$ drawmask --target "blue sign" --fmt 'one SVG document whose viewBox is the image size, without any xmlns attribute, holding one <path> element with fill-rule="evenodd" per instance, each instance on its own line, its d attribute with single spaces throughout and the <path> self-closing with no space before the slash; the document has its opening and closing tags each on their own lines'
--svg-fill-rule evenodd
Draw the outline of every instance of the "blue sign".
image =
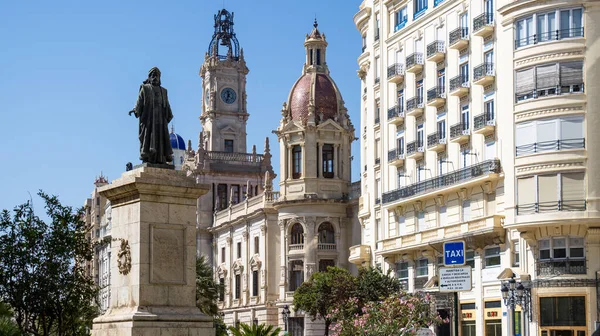
<svg viewBox="0 0 600 336">
<path fill-rule="evenodd" d="M 466 260 L 465 259 L 465 241 L 455 241 L 453 242 L 444 242 L 443 246 L 444 266 L 457 266 L 464 265 Z"/>
</svg>

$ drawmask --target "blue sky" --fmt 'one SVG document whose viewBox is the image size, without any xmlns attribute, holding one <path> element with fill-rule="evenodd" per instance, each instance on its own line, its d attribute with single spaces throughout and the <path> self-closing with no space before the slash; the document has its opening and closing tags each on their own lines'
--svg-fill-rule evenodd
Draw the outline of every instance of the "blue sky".
<svg viewBox="0 0 600 336">
<path fill-rule="evenodd" d="M 39 189 L 58 196 L 65 205 L 81 206 L 92 190 L 94 179 L 101 171 L 111 180 L 119 178 L 127 162 L 138 163 L 137 119 L 126 114 L 134 104 L 140 84 L 152 66 L 161 68 L 163 86 L 167 88 L 174 115 L 174 130 L 196 146 L 201 126 L 198 118 L 201 112 L 201 80 L 198 73 L 213 32 L 213 15 L 223 7 L 235 13 L 235 29 L 250 70 L 247 83 L 249 119 L 248 124 L 248 152 L 255 143 L 260 153 L 263 149 L 265 135 L 270 137 L 275 163 L 279 163 L 277 138 L 270 132 L 278 126 L 281 106 L 295 80 L 300 76 L 304 59 L 304 35 L 310 32 L 315 15 L 328 40 L 328 62 L 332 76 L 338 84 L 359 136 L 360 82 L 356 75 L 356 61 L 361 49 L 360 36 L 353 23 L 353 16 L 358 10 L 360 0 L 324 0 L 290 1 L 286 0 L 106 1 L 0 1 L 0 70 L 1 126 L 0 209 L 10 209 L 26 200 Z M 353 145 L 353 180 L 358 180 L 359 168 L 358 140 Z"/>
</svg>

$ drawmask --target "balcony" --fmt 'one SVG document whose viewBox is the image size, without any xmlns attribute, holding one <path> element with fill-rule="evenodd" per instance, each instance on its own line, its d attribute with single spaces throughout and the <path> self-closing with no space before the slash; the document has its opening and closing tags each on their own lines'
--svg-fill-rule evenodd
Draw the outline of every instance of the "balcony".
<svg viewBox="0 0 600 336">
<path fill-rule="evenodd" d="M 401 124 L 404 120 L 405 115 L 404 111 L 403 106 L 397 105 L 388 109 L 388 122 L 389 122 L 396 125 Z"/>
<path fill-rule="evenodd" d="M 427 193 L 436 190 L 460 184 L 492 174 L 499 174 L 501 170 L 500 160 L 493 160 L 489 160 L 436 177 L 412 184 L 408 186 L 397 189 L 384 193 L 382 197 L 383 204 L 387 204 L 418 195 Z"/>
<path fill-rule="evenodd" d="M 449 42 L 448 47 L 454 49 L 460 50 L 466 47 L 469 43 L 468 28 L 464 27 L 459 27 L 450 32 L 449 37 Z"/>
<path fill-rule="evenodd" d="M 558 200 L 558 201 L 535 203 L 527 204 L 523 204 L 517 205 L 517 215 L 524 215 L 540 213 L 545 213 L 563 211 L 585 211 L 587 207 L 587 203 L 586 200 Z"/>
<path fill-rule="evenodd" d="M 516 146 L 516 157 L 520 156 L 543 152 L 554 151 L 566 150 L 571 149 L 581 149 L 585 148 L 585 138 L 579 138 L 575 139 L 571 139 L 555 140 L 540 142 L 529 144 L 524 145 Z"/>
<path fill-rule="evenodd" d="M 441 87 L 437 86 L 432 88 L 427 91 L 427 106 L 438 107 L 439 107 L 443 106 L 446 102 L 446 98 L 445 87 L 441 86 Z"/>
<path fill-rule="evenodd" d="M 486 62 L 475 67 L 474 70 L 474 84 L 479 85 L 486 86 L 493 83 L 495 79 L 495 73 L 494 64 Z"/>
<path fill-rule="evenodd" d="M 424 156 L 424 147 L 422 141 L 421 141 L 416 140 L 406 144 L 406 153 L 408 158 L 411 158 L 417 160 Z"/>
<path fill-rule="evenodd" d="M 423 97 L 421 96 L 417 96 L 407 100 L 406 107 L 406 115 L 408 116 L 412 116 L 416 117 L 420 116 L 423 112 Z"/>
<path fill-rule="evenodd" d="M 303 251 L 304 249 L 304 244 L 290 244 L 289 247 L 289 251 Z"/>
<path fill-rule="evenodd" d="M 444 41 L 435 41 L 427 45 L 427 61 L 436 62 L 436 63 L 441 61 L 444 60 L 446 51 L 445 49 L 445 45 Z"/>
<path fill-rule="evenodd" d="M 370 246 L 366 245 L 356 245 L 349 248 L 350 251 L 348 261 L 356 265 L 362 265 L 363 263 L 367 263 L 369 262 L 371 258 L 370 253 L 371 255 L 371 251 Z"/>
<path fill-rule="evenodd" d="M 470 136 L 470 129 L 468 124 L 465 124 L 461 122 L 450 127 L 450 140 L 451 142 L 460 143 L 464 143 L 468 141 Z"/>
<path fill-rule="evenodd" d="M 393 149 L 389 151 L 388 152 L 388 164 L 398 167 L 403 166 L 405 157 L 404 151 L 403 147 L 399 149 Z"/>
<path fill-rule="evenodd" d="M 430 150 L 438 152 L 445 150 L 446 146 L 446 139 L 445 134 L 441 135 L 437 132 L 430 134 L 427 137 L 427 146 L 428 150 Z"/>
<path fill-rule="evenodd" d="M 494 17 L 493 13 L 483 13 L 473 19 L 473 35 L 477 36 L 486 37 L 493 33 L 494 29 Z"/>
<path fill-rule="evenodd" d="M 474 127 L 473 134 L 479 134 L 487 135 L 493 133 L 495 129 L 495 116 L 491 113 L 487 111 L 483 113 L 474 117 Z"/>
<path fill-rule="evenodd" d="M 450 79 L 450 89 L 449 91 L 450 95 L 460 97 L 467 95 L 469 92 L 470 85 L 469 81 L 468 74 L 462 74 Z"/>
<path fill-rule="evenodd" d="M 575 28 L 557 30 L 540 34 L 533 34 L 524 38 L 515 40 L 515 49 L 525 46 L 535 44 L 556 40 L 561 40 L 567 38 L 575 38 L 584 36 L 584 27 L 577 27 Z"/>
<path fill-rule="evenodd" d="M 536 262 L 536 274 L 541 277 L 544 276 L 552 276 L 550 277 L 558 276 L 564 274 L 587 274 L 586 259 L 566 259 L 562 259 L 542 260 Z"/>
<path fill-rule="evenodd" d="M 406 70 L 407 72 L 418 73 L 422 71 L 424 62 L 423 61 L 423 54 L 418 52 L 407 56 L 406 61 Z"/>
<path fill-rule="evenodd" d="M 402 82 L 403 82 L 404 78 L 405 71 L 404 70 L 404 65 L 405 64 L 397 63 L 388 67 L 387 72 L 387 77 L 389 82 L 398 84 Z"/>
<path fill-rule="evenodd" d="M 337 249 L 336 244 L 337 243 L 318 243 L 317 247 L 319 251 L 320 250 L 334 251 Z"/>
</svg>

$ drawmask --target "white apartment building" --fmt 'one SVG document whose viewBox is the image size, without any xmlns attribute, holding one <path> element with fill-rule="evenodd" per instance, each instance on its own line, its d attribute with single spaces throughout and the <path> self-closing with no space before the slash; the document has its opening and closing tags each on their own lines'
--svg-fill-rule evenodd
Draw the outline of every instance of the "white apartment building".
<svg viewBox="0 0 600 336">
<path fill-rule="evenodd" d="M 600 95 L 598 74 L 600 1 L 467 0 L 364 0 L 354 18 L 363 42 L 358 74 L 362 82 L 361 127 L 361 195 L 358 214 L 362 225 L 361 244 L 351 247 L 350 261 L 358 265 L 370 264 L 394 270 L 409 291 L 424 290 L 435 294 L 439 314 L 450 317 L 458 313 L 458 321 L 436 327 L 436 335 L 470 335 L 591 335 L 599 319 L 597 274 L 600 269 L 600 235 L 598 154 L 590 149 L 600 140 L 593 130 L 600 121 L 594 110 Z M 441 257 L 443 241 L 464 240 L 467 244 L 467 264 L 473 267 L 473 290 L 458 294 L 459 313 L 454 310 L 453 294 L 439 293 L 437 271 L 443 264 Z M 502 285 L 512 277 L 526 286 L 531 297 L 526 307 L 517 306 L 514 318 L 503 302 Z"/>
</svg>

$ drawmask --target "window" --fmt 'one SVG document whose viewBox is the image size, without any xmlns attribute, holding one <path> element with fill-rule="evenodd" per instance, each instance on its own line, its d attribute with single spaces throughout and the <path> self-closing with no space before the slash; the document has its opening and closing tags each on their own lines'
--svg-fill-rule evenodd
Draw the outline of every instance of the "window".
<svg viewBox="0 0 600 336">
<path fill-rule="evenodd" d="M 542 260 L 567 259 L 585 259 L 584 241 L 584 237 L 554 237 L 547 239 L 539 240 L 538 244 L 539 248 L 539 259 Z"/>
<path fill-rule="evenodd" d="M 375 28 L 375 33 L 374 40 L 377 41 L 379 40 L 380 30 L 380 18 L 379 14 L 376 14 L 376 16 L 375 23 L 376 21 Z"/>
<path fill-rule="evenodd" d="M 502 336 L 502 326 L 501 319 L 496 319 L 492 320 L 485 320 L 485 336 Z"/>
<path fill-rule="evenodd" d="M 424 258 L 425 259 L 420 259 L 416 260 L 416 276 L 419 277 L 424 277 L 428 276 L 428 259 Z"/>
<path fill-rule="evenodd" d="M 582 37 L 584 29 L 583 24 L 583 13 L 582 8 L 575 8 L 571 9 L 559 9 L 549 12 L 537 13 L 533 15 L 522 18 L 516 22 L 515 48 L 518 48 L 529 45 L 567 38 Z"/>
<path fill-rule="evenodd" d="M 585 296 L 565 296 L 563 297 L 544 297 L 540 298 L 540 326 L 544 327 L 551 326 L 586 326 L 586 303 Z"/>
<path fill-rule="evenodd" d="M 470 118 L 469 105 L 467 104 L 462 106 L 461 107 L 461 122 L 463 131 L 471 129 L 470 128 Z"/>
<path fill-rule="evenodd" d="M 227 185 L 225 184 L 219 184 L 217 187 L 217 201 L 216 208 L 217 210 L 221 210 L 227 208 L 228 204 L 227 195 Z"/>
<path fill-rule="evenodd" d="M 239 260 L 242 256 L 242 244 L 241 242 L 237 242 L 237 257 Z"/>
<path fill-rule="evenodd" d="M 471 268 L 474 268 L 475 266 L 474 260 L 475 254 L 475 252 L 471 250 L 465 252 L 465 257 L 466 265 L 471 266 Z"/>
<path fill-rule="evenodd" d="M 379 83 L 380 77 L 380 67 L 379 62 L 380 58 L 378 55 L 374 60 L 375 80 L 375 84 Z"/>
<path fill-rule="evenodd" d="M 294 145 L 292 149 L 293 170 L 292 177 L 293 179 L 297 179 L 301 177 L 302 171 L 302 149 L 300 145 Z"/>
<path fill-rule="evenodd" d="M 484 102 L 484 106 L 485 120 L 487 121 L 491 121 L 495 120 L 495 110 L 494 101 L 495 100 L 491 99 Z"/>
<path fill-rule="evenodd" d="M 465 168 L 471 166 L 471 158 L 472 154 L 470 148 L 462 148 L 460 152 L 460 160 L 459 165 L 460 163 L 460 168 Z"/>
<path fill-rule="evenodd" d="M 398 89 L 397 92 L 397 103 L 400 110 L 400 111 L 404 111 L 404 100 L 405 102 L 404 95 L 404 90 L 402 89 Z"/>
<path fill-rule="evenodd" d="M 232 190 L 232 198 L 233 204 L 238 204 L 240 201 L 240 186 L 238 185 L 233 185 L 231 186 Z"/>
<path fill-rule="evenodd" d="M 303 244 L 304 242 L 304 233 L 302 225 L 298 223 L 296 223 L 292 226 L 291 235 L 291 243 L 292 245 L 299 244 Z"/>
<path fill-rule="evenodd" d="M 321 65 L 321 51 L 320 49 L 316 49 L 316 63 L 317 65 Z"/>
<path fill-rule="evenodd" d="M 422 123 L 418 124 L 417 123 L 416 133 L 417 147 L 423 147 L 424 143 L 424 124 Z"/>
<path fill-rule="evenodd" d="M 512 252 L 513 256 L 512 261 L 512 266 L 514 267 L 518 267 L 520 264 L 520 245 L 519 241 L 514 241 L 512 245 Z"/>
<path fill-rule="evenodd" d="M 399 136 L 401 137 L 398 137 L 396 141 L 397 141 L 397 150 L 399 155 L 404 155 L 405 151 L 404 149 L 405 147 L 405 140 L 403 136 Z"/>
<path fill-rule="evenodd" d="M 428 0 L 413 0 L 414 4 L 414 18 L 415 20 L 419 17 L 424 14 L 427 8 L 427 4 Z"/>
<path fill-rule="evenodd" d="M 404 235 L 406 229 L 405 220 L 405 216 L 398 216 L 397 219 L 397 231 L 399 236 Z"/>
<path fill-rule="evenodd" d="M 290 272 L 289 291 L 294 291 L 303 283 L 304 279 L 304 272 L 303 261 L 299 260 L 295 260 L 290 262 Z"/>
<path fill-rule="evenodd" d="M 491 248 L 486 248 L 484 254 L 484 267 L 490 267 L 499 266 L 501 261 L 500 256 L 500 247 L 489 247 Z"/>
<path fill-rule="evenodd" d="M 477 336 L 476 331 L 476 321 L 462 321 L 461 324 L 461 335 L 464 336 Z"/>
<path fill-rule="evenodd" d="M 583 72 L 583 61 L 566 62 L 545 64 L 521 70 L 516 71 L 515 80 L 515 98 L 517 102 L 529 99 L 552 95 L 577 93 L 581 93 L 584 89 Z"/>
<path fill-rule="evenodd" d="M 443 153 L 438 154 L 438 176 L 440 176 L 448 173 L 448 164 L 451 162 L 449 161 L 448 160 L 447 155 L 444 151 Z"/>
<path fill-rule="evenodd" d="M 99 206 L 100 206 L 100 197 L 96 197 L 96 205 Z"/>
<path fill-rule="evenodd" d="M 224 301 L 225 295 L 225 279 L 223 278 L 219 278 L 219 301 Z"/>
<path fill-rule="evenodd" d="M 462 205 L 462 221 L 465 222 L 470 221 L 471 219 L 471 201 L 469 200 L 463 200 Z"/>
<path fill-rule="evenodd" d="M 437 82 L 438 92 L 443 93 L 445 92 L 445 68 L 444 68 L 437 70 Z"/>
<path fill-rule="evenodd" d="M 241 290 L 241 276 L 240 274 L 236 274 L 235 277 L 235 299 L 239 299 L 240 298 Z"/>
<path fill-rule="evenodd" d="M 335 267 L 335 260 L 331 259 L 322 259 L 320 260 L 319 261 L 318 268 L 319 272 L 326 272 L 328 267 Z"/>
<path fill-rule="evenodd" d="M 426 230 L 425 217 L 425 213 L 422 211 L 421 211 L 417 213 L 417 222 L 418 230 L 421 231 L 422 231 Z"/>
<path fill-rule="evenodd" d="M 254 238 L 254 252 L 255 254 L 259 254 L 259 238 L 260 237 L 256 236 Z"/>
<path fill-rule="evenodd" d="M 459 15 L 460 28 L 462 28 L 462 33 L 461 37 L 465 37 L 468 35 L 469 19 L 468 12 L 465 12 Z"/>
<path fill-rule="evenodd" d="M 447 207 L 445 206 L 440 206 L 439 209 L 439 222 L 440 226 L 443 226 L 448 224 L 447 215 Z"/>
<path fill-rule="evenodd" d="M 402 285 L 402 289 L 407 290 L 408 290 L 408 275 L 409 277 L 408 268 L 408 262 L 398 262 L 400 263 L 396 263 L 396 275 L 397 279 L 401 282 Z"/>
<path fill-rule="evenodd" d="M 469 80 L 469 65 L 468 58 L 465 59 L 468 60 L 460 64 L 459 75 L 460 73 L 460 82 L 461 86 L 468 86 Z"/>
<path fill-rule="evenodd" d="M 405 6 L 398 10 L 394 15 L 394 19 L 395 23 L 394 32 L 395 32 L 403 28 L 406 24 L 408 20 L 407 11 L 407 7 Z"/>
<path fill-rule="evenodd" d="M 489 141 L 488 140 L 485 144 L 485 160 L 492 160 L 496 158 L 497 157 L 496 152 L 496 142 L 493 140 Z"/>
<path fill-rule="evenodd" d="M 232 140 L 224 140 L 224 151 L 229 153 L 233 153 L 234 151 L 234 141 Z"/>
<path fill-rule="evenodd" d="M 446 139 L 446 120 L 444 119 L 437 121 L 437 129 L 438 139 L 442 140 L 445 139 Z"/>
<path fill-rule="evenodd" d="M 378 137 L 375 141 L 375 164 L 379 164 L 380 162 L 381 144 L 381 142 L 379 138 Z"/>
<path fill-rule="evenodd" d="M 376 179 L 375 187 L 375 191 L 376 199 L 375 201 L 376 205 L 380 203 L 381 199 L 382 192 L 381 179 L 379 178 Z"/>
<path fill-rule="evenodd" d="M 586 205 L 584 179 L 584 172 L 576 173 L 564 173 L 526 177 L 517 179 L 517 214 L 528 214 L 559 211 L 580 211 L 586 209 Z"/>
<path fill-rule="evenodd" d="M 221 250 L 221 262 L 224 263 L 225 263 L 226 258 L 225 251 L 225 247 L 222 247 Z"/>
<path fill-rule="evenodd" d="M 424 89 L 423 86 L 423 80 L 420 80 L 416 82 L 416 96 L 420 98 L 419 101 L 420 104 L 422 101 Z"/>
<path fill-rule="evenodd" d="M 420 182 L 425 180 L 426 178 L 426 169 L 422 159 L 421 161 L 416 162 L 417 176 L 417 182 Z"/>
<path fill-rule="evenodd" d="M 259 292 L 259 274 L 258 270 L 254 270 L 253 272 L 252 270 L 252 296 L 258 296 Z"/>
<path fill-rule="evenodd" d="M 322 148 L 322 161 L 323 177 L 326 178 L 333 178 L 334 176 L 334 149 L 333 145 L 329 144 L 324 144 Z"/>
<path fill-rule="evenodd" d="M 364 52 L 366 50 L 367 46 L 367 41 L 366 34 L 363 34 L 362 37 L 362 52 Z M 312 54 L 311 52 L 310 59 L 310 63 L 312 66 Z"/>
<path fill-rule="evenodd" d="M 309 49 L 309 64 L 312 65 L 313 65 L 313 49 Z M 363 52 L 366 47 L 364 46 L 367 44 L 363 44 Z M 365 35 L 364 37 L 363 35 L 363 39 L 366 39 Z"/>
<path fill-rule="evenodd" d="M 335 244 L 335 235 L 334 230 L 332 224 L 331 224 L 327 222 L 322 224 L 321 224 L 318 229 L 318 242 L 321 244 Z"/>
<path fill-rule="evenodd" d="M 383 238 L 383 228 L 381 224 L 381 220 L 378 218 L 376 219 L 375 220 L 375 234 L 376 232 L 375 240 L 377 244 L 377 247 L 379 247 L 378 241 L 382 240 Z"/>
<path fill-rule="evenodd" d="M 377 124 L 381 123 L 380 122 L 381 114 L 381 108 L 380 101 L 376 99 L 375 106 L 374 123 Z"/>
</svg>

